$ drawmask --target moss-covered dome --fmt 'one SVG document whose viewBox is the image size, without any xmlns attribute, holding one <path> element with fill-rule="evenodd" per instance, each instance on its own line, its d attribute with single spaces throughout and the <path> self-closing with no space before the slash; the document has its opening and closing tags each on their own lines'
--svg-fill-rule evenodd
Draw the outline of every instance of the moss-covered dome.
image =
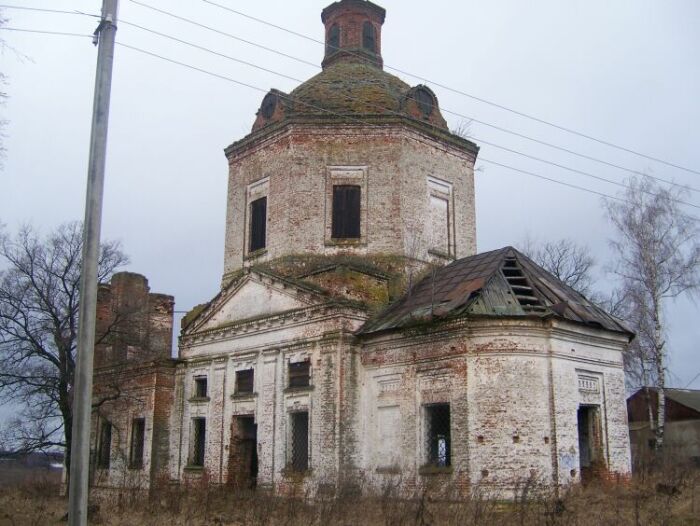
<svg viewBox="0 0 700 526">
<path fill-rule="evenodd" d="M 399 78 L 386 72 L 374 65 L 366 62 L 340 61 L 325 67 L 323 71 L 294 89 L 285 100 L 285 114 L 290 115 L 315 115 L 328 117 L 349 116 L 355 117 L 382 115 L 399 115 L 413 117 L 446 130 L 446 124 L 437 106 L 437 100 L 430 90 L 423 86 L 413 88 Z M 416 89 L 427 91 L 434 102 L 434 108 L 425 112 L 416 107 Z"/>
<path fill-rule="evenodd" d="M 392 75 L 373 65 L 366 63 L 338 62 L 327 67 L 321 72 L 299 86 L 290 93 L 290 113 L 300 114 L 327 114 L 331 112 L 347 115 L 390 114 L 401 111 L 401 101 L 410 89 L 410 86 L 397 77 Z"/>
</svg>

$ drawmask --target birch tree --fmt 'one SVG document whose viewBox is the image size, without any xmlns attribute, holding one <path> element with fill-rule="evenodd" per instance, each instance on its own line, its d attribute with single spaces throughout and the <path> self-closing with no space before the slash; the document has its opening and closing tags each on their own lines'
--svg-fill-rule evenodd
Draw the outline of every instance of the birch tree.
<svg viewBox="0 0 700 526">
<path fill-rule="evenodd" d="M 650 177 L 628 179 L 627 188 L 620 200 L 605 200 L 605 207 L 613 228 L 610 243 L 616 258 L 611 271 L 620 278 L 628 303 L 628 318 L 637 334 L 637 339 L 627 358 L 628 369 L 639 375 L 639 381 L 652 383 L 658 394 L 655 410 L 656 421 L 655 437 L 657 450 L 661 450 L 664 442 L 666 373 L 669 350 L 667 344 L 667 325 L 664 315 L 667 302 L 684 294 L 695 295 L 700 288 L 700 249 L 697 220 L 683 209 L 680 201 L 686 192 L 659 186 Z"/>
</svg>

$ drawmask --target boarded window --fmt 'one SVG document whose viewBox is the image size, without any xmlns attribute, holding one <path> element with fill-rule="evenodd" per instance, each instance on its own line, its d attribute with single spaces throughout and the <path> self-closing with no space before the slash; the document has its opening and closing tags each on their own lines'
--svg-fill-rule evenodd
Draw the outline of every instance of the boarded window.
<svg viewBox="0 0 700 526">
<path fill-rule="evenodd" d="M 449 211 L 448 200 L 435 196 L 430 196 L 430 204 L 429 227 L 431 242 L 430 248 L 435 251 L 445 254 L 449 254 Z"/>
<path fill-rule="evenodd" d="M 112 424 L 106 421 L 103 421 L 100 428 L 99 443 L 97 459 L 97 464 L 99 468 L 109 468 L 110 464 L 111 448 Z"/>
<path fill-rule="evenodd" d="M 251 367 L 251 369 L 236 371 L 235 390 L 236 394 L 249 393 L 253 393 L 254 387 L 254 371 Z"/>
<path fill-rule="evenodd" d="M 326 54 L 330 55 L 337 51 L 340 45 L 340 30 L 338 25 L 336 23 L 329 29 L 328 36 Z"/>
<path fill-rule="evenodd" d="M 333 191 L 332 238 L 360 238 L 360 214 L 361 190 L 360 186 L 348 185 L 335 185 Z"/>
<path fill-rule="evenodd" d="M 386 406 L 384 407 L 379 407 L 377 412 L 378 426 L 377 464 L 379 467 L 390 468 L 398 467 L 400 463 L 401 441 L 401 427 L 400 408 L 397 406 Z"/>
<path fill-rule="evenodd" d="M 450 408 L 449 404 L 434 404 L 425 407 L 426 423 L 426 441 L 427 465 L 441 467 L 451 466 L 451 454 L 450 450 L 451 446 L 450 427 Z"/>
<path fill-rule="evenodd" d="M 375 29 L 373 25 L 370 21 L 365 21 L 363 25 L 363 30 L 362 34 L 363 38 L 363 48 L 374 53 L 376 50 L 376 33 Z"/>
<path fill-rule="evenodd" d="M 196 417 L 192 419 L 190 457 L 189 466 L 204 466 L 205 447 L 206 441 L 206 419 L 201 417 Z"/>
<path fill-rule="evenodd" d="M 194 397 L 199 398 L 205 398 L 208 396 L 208 392 L 207 377 L 202 376 L 194 378 Z"/>
<path fill-rule="evenodd" d="M 306 387 L 310 385 L 310 360 L 305 360 L 305 361 L 289 364 L 289 387 Z"/>
<path fill-rule="evenodd" d="M 144 455 L 145 431 L 145 418 L 137 418 L 132 420 L 132 428 L 130 448 L 130 467 L 136 469 L 140 469 L 143 467 Z"/>
<path fill-rule="evenodd" d="M 262 197 L 251 202 L 250 207 L 250 235 L 249 248 L 250 252 L 262 249 L 266 246 L 266 226 L 267 214 L 266 210 L 267 206 L 267 197 Z"/>
<path fill-rule="evenodd" d="M 307 471 L 309 464 L 309 456 L 308 437 L 309 423 L 308 412 L 296 412 L 290 414 L 291 428 L 291 460 L 290 467 L 295 471 Z"/>
</svg>

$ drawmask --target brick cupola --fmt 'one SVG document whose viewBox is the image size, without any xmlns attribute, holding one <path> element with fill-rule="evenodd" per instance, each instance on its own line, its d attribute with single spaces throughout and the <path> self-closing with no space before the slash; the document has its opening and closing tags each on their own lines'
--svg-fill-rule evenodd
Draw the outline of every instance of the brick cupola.
<svg viewBox="0 0 700 526">
<path fill-rule="evenodd" d="M 325 55 L 322 64 L 324 68 L 330 65 L 341 61 L 354 62 L 368 62 L 382 69 L 383 61 L 381 55 L 381 30 L 385 17 L 386 12 L 384 8 L 366 0 L 341 0 L 330 5 L 323 10 L 321 17 L 325 27 Z"/>
</svg>

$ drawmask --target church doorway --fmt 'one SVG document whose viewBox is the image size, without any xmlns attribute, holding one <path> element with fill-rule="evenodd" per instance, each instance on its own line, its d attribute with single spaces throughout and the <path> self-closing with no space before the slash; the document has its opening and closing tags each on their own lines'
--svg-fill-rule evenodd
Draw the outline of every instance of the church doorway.
<svg viewBox="0 0 700 526">
<path fill-rule="evenodd" d="M 581 480 L 584 484 L 602 475 L 604 470 L 601 424 L 600 421 L 600 410 L 599 406 L 589 405 L 591 406 L 580 406 L 577 413 L 579 448 L 579 457 L 581 473 Z"/>
<path fill-rule="evenodd" d="M 231 438 L 229 450 L 228 484 L 236 488 L 252 488 L 256 486 L 258 471 L 257 440 L 257 426 L 253 416 L 237 416 L 232 419 L 231 430 Z"/>
</svg>

